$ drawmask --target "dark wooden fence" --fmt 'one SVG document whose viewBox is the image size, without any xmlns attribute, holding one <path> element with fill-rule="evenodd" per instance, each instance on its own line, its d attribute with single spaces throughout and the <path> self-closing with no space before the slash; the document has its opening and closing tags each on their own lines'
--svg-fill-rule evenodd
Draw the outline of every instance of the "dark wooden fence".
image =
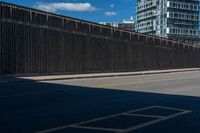
<svg viewBox="0 0 200 133">
<path fill-rule="evenodd" d="M 6 3 L 0 2 L 0 75 L 31 74 L 48 74 L 81 73 L 104 72 L 129 71 L 143 70 L 164 69 L 194 67 L 200 67 L 200 48 L 197 46 L 193 46 L 165 39 L 117 29 L 105 26 L 94 23 L 57 15 Z"/>
</svg>

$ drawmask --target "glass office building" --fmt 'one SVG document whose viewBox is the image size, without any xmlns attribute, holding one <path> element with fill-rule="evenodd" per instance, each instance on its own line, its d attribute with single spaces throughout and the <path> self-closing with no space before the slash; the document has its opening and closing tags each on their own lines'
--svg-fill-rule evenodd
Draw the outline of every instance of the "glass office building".
<svg viewBox="0 0 200 133">
<path fill-rule="evenodd" d="M 194 44 L 200 44 L 200 29 L 199 31 L 200 21 L 200 5 L 199 7 L 200 0 L 139 0 L 137 1 L 136 14 L 136 31 L 143 33 L 164 37 L 175 40 Z"/>
</svg>

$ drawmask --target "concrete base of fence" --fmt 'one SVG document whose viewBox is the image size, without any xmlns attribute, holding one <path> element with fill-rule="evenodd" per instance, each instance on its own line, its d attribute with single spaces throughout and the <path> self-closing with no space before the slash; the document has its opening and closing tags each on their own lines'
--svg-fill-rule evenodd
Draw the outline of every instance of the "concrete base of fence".
<svg viewBox="0 0 200 133">
<path fill-rule="evenodd" d="M 76 79 L 93 78 L 109 77 L 124 76 L 128 76 L 145 75 L 155 74 L 170 73 L 179 72 L 196 71 L 200 71 L 200 68 L 188 68 L 186 69 L 179 69 L 161 70 L 156 70 L 146 71 L 130 72 L 126 72 L 108 73 L 98 73 L 86 74 L 82 74 L 64 75 L 57 75 L 39 76 L 30 76 L 26 77 L 22 76 L 17 77 L 9 76 L 1 76 L 0 79 L 0 83 L 8 83 L 25 82 L 42 81 L 59 80 L 67 80 Z"/>
</svg>

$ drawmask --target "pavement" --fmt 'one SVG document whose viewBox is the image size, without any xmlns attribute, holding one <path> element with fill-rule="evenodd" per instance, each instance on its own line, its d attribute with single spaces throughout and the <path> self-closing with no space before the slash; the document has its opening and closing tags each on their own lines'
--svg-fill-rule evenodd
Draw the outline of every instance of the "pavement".
<svg viewBox="0 0 200 133">
<path fill-rule="evenodd" d="M 28 76 L 19 76 L 13 77 L 13 75 L 4 76 L 0 76 L 0 83 L 20 82 L 41 81 L 58 80 L 63 80 L 76 79 L 93 78 L 111 77 L 120 76 L 127 76 L 144 75 L 154 74 L 169 73 L 179 72 L 192 71 L 199 71 L 200 69 L 200 68 L 185 68 L 183 69 L 178 69 L 160 70 L 151 70 L 145 71 L 127 72 L 122 72 L 104 73 L 99 73 L 81 74 L 74 74 L 56 75 L 40 75 L 32 76 L 34 75 Z"/>
<path fill-rule="evenodd" d="M 56 133 L 148 133 L 199 133 L 200 129 L 200 71 L 194 70 L 196 71 L 188 71 L 165 73 L 141 75 L 131 75 L 110 77 L 92 78 L 87 78 L 71 79 L 38 81 L 34 80 L 30 82 L 20 82 L 0 83 L 0 132 L 3 133 Z"/>
</svg>

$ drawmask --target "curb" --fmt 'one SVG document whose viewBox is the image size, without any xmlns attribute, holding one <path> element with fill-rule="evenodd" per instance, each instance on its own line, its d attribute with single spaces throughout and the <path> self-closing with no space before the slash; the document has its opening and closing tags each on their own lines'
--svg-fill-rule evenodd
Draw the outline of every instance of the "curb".
<svg viewBox="0 0 200 133">
<path fill-rule="evenodd" d="M 57 78 L 45 79 L 33 80 L 36 81 L 43 81 L 58 80 L 66 80 L 77 79 L 92 78 L 98 78 L 109 77 L 113 77 L 128 76 L 135 76 L 142 75 L 161 74 L 168 73 L 183 72 L 196 71 L 200 71 L 200 67 L 199 69 L 189 70 L 177 70 L 171 71 L 155 72 L 144 72 L 138 73 L 140 72 L 136 73 L 132 73 L 128 74 L 130 73 L 119 74 L 115 73 L 116 74 L 104 75 L 99 75 L 89 76 L 85 76 L 69 77 Z"/>
<path fill-rule="evenodd" d="M 99 74 L 95 75 L 90 75 L 86 76 L 88 75 L 83 76 L 83 75 L 78 76 L 66 77 L 49 78 L 33 79 L 23 79 L 23 77 L 19 78 L 21 79 L 12 80 L 12 79 L 10 80 L 0 81 L 0 85 L 2 82 L 2 84 L 11 83 L 17 83 L 32 82 L 43 81 L 60 80 L 65 80 L 80 79 L 91 78 L 95 78 L 112 77 L 129 76 L 147 75 L 159 74 L 170 73 L 183 72 L 196 71 L 200 71 L 200 68 L 196 68 L 198 69 L 192 69 L 178 70 L 164 71 L 160 70 L 162 71 L 152 72 L 149 71 L 145 72 L 139 72 L 133 73 L 135 72 L 131 73 L 130 72 L 128 73 L 119 73 L 118 75 L 118 73 L 97 75 Z"/>
</svg>

